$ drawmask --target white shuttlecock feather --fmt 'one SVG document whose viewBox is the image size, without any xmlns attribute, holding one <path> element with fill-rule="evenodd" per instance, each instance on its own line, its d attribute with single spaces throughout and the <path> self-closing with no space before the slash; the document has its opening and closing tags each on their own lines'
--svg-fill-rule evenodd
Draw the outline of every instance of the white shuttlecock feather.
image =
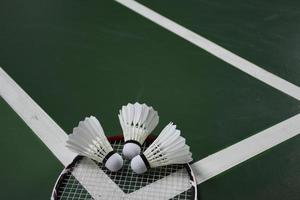
<svg viewBox="0 0 300 200">
<path fill-rule="evenodd" d="M 150 146 L 146 149 L 144 153 L 137 156 L 132 159 L 131 163 L 131 167 L 133 171 L 139 174 L 146 172 L 147 168 L 151 168 L 173 164 L 181 164 L 188 163 L 192 161 L 192 153 L 190 152 L 190 148 L 186 143 L 185 139 L 180 135 L 180 130 L 176 129 L 176 126 L 171 123 L 164 128 L 160 134 Z"/>
<path fill-rule="evenodd" d="M 93 116 L 87 117 L 84 121 L 80 121 L 78 127 L 73 128 L 73 133 L 69 135 L 66 146 L 71 150 L 76 153 L 80 155 L 88 157 L 96 161 L 105 165 L 105 167 L 111 171 L 117 171 L 121 168 L 123 164 L 123 160 L 121 156 L 113 151 L 112 147 L 105 135 L 102 127 L 98 120 Z"/>
<path fill-rule="evenodd" d="M 125 143 L 123 150 L 123 154 L 126 158 L 130 159 L 137 155 L 139 155 L 141 151 L 141 146 L 144 142 L 148 136 L 154 129 L 157 125 L 159 121 L 159 117 L 157 112 L 151 107 L 144 104 L 137 103 L 133 104 L 130 103 L 125 106 L 123 106 L 119 113 L 119 119 L 123 132 Z"/>
</svg>

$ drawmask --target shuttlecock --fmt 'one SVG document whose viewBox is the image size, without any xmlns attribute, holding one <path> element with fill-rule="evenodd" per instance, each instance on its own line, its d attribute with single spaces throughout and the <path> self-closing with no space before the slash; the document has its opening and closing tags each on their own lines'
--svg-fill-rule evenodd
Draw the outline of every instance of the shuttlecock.
<svg viewBox="0 0 300 200">
<path fill-rule="evenodd" d="M 106 168 L 113 172 L 117 171 L 122 168 L 123 164 L 123 160 L 121 156 L 113 151 L 113 149 L 111 145 L 107 139 L 101 126 L 98 120 L 94 116 L 88 117 L 83 121 L 80 121 L 78 127 L 73 128 L 73 133 L 69 135 L 66 146 L 77 154 L 88 157 L 98 162 L 103 164 Z"/>
<path fill-rule="evenodd" d="M 125 144 L 123 148 L 123 154 L 126 158 L 131 159 L 135 156 L 140 154 L 141 150 L 141 146 L 149 135 L 157 125 L 159 121 L 159 117 L 157 111 L 150 107 L 145 104 L 136 103 L 132 104 L 130 103 L 125 106 L 123 106 L 119 113 L 119 119 L 123 132 Z"/>
<path fill-rule="evenodd" d="M 190 148 L 186 143 L 184 138 L 180 134 L 180 130 L 176 130 L 176 126 L 171 123 L 164 128 L 160 134 L 155 140 L 145 151 L 145 152 L 135 157 L 131 161 L 131 167 L 133 171 L 139 174 L 146 172 L 148 168 L 152 168 L 162 166 L 173 164 L 181 164 L 188 163 L 192 161 L 192 153 L 190 152 Z"/>
</svg>

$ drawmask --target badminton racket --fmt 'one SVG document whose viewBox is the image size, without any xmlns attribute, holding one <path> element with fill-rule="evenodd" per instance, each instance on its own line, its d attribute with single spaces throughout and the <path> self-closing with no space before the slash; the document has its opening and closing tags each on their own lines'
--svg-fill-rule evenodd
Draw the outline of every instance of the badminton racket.
<svg viewBox="0 0 300 200">
<path fill-rule="evenodd" d="M 169 199 L 184 200 L 197 200 L 197 184 L 192 170 L 189 164 L 171 165 L 150 169 L 145 173 L 140 175 L 133 172 L 130 166 L 130 161 L 124 159 L 124 165 L 122 169 L 117 172 L 110 172 L 101 164 L 83 156 L 77 156 L 70 165 L 66 167 L 60 175 L 55 185 L 51 199 L 54 200 L 117 200 L 121 199 L 132 200 L 165 200 Z M 115 151 L 121 155 L 124 143 L 123 136 L 116 136 L 112 137 L 107 137 Z M 155 138 L 149 137 L 142 146 L 142 150 L 145 150 Z"/>
</svg>

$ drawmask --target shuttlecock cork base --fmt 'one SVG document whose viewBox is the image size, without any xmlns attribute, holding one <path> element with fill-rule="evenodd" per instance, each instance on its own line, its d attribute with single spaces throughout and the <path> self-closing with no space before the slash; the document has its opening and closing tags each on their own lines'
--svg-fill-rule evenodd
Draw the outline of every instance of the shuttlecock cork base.
<svg viewBox="0 0 300 200">
<path fill-rule="evenodd" d="M 113 172 L 115 172 L 121 169 L 123 165 L 123 160 L 121 156 L 117 153 L 114 151 L 112 151 L 106 155 L 102 162 L 103 165 L 109 170 Z"/>
<path fill-rule="evenodd" d="M 137 155 L 139 155 L 141 152 L 141 144 L 138 142 L 134 140 L 129 140 L 127 141 L 126 141 L 124 145 L 123 150 L 122 152 L 125 157 L 130 160 Z"/>
<path fill-rule="evenodd" d="M 135 173 L 140 174 L 145 173 L 150 167 L 150 165 L 147 159 L 144 154 L 143 154 L 136 156 L 132 159 L 130 164 L 132 169 Z"/>
</svg>

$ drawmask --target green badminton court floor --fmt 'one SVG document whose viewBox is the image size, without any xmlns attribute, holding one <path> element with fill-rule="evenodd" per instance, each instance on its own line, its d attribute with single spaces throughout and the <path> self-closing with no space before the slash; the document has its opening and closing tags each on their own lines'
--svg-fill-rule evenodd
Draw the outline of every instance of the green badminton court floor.
<svg viewBox="0 0 300 200">
<path fill-rule="evenodd" d="M 1 2 L 0 27 L 0 66 L 55 120 L 68 134 L 85 116 L 94 115 L 100 119 L 107 135 L 121 134 L 121 128 L 118 122 L 117 114 L 120 107 L 129 102 L 145 102 L 159 111 L 160 123 L 154 134 L 158 133 L 170 120 L 178 125 L 191 147 L 195 162 L 299 113 L 300 109 L 299 101 L 250 76 L 132 11 L 117 2 L 105 0 L 25 1 L 6 1 Z M 180 24 L 293 84 L 300 86 L 300 16 L 300 1 L 280 1 L 273 2 L 262 0 L 249 1 L 195 0 L 182 1 L 178 0 L 140 0 L 139 2 Z M 200 200 L 266 200 L 300 200 L 300 137 L 297 136 L 199 185 Z M 56 179 L 63 167 L 47 148 L 8 105 L 2 98 L 0 104 L 0 150 L 2 154 L 0 169 L 1 185 L 1 199 L 49 199 Z"/>
</svg>

